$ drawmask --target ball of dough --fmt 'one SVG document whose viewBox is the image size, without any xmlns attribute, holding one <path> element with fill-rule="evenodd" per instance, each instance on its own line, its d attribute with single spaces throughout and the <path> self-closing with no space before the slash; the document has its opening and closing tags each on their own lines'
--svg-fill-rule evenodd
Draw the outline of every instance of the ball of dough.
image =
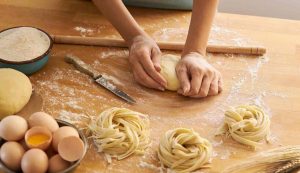
<svg viewBox="0 0 300 173">
<path fill-rule="evenodd" d="M 163 137 L 161 138 L 158 150 L 158 157 L 161 163 L 166 166 L 172 169 L 172 171 L 180 173 L 192 172 L 200 168 L 206 167 L 206 165 L 209 161 L 212 155 L 212 147 L 211 143 L 207 140 L 199 136 L 200 135 L 191 129 L 181 128 L 171 130 L 167 131 Z"/>
<path fill-rule="evenodd" d="M 161 56 L 161 63 L 160 61 L 161 69 L 160 74 L 166 79 L 167 83 L 167 85 L 166 89 L 173 91 L 177 91 L 180 87 L 180 83 L 177 77 L 176 70 L 175 71 L 176 66 L 180 59 L 180 58 L 181 57 L 169 54 L 168 54 Z"/>
<path fill-rule="evenodd" d="M 1 68 L 0 71 L 0 116 L 1 120 L 5 116 L 14 114 L 20 111 L 28 102 L 32 93 L 32 86 L 28 77 L 22 73 L 13 69 L 5 68 Z"/>
</svg>

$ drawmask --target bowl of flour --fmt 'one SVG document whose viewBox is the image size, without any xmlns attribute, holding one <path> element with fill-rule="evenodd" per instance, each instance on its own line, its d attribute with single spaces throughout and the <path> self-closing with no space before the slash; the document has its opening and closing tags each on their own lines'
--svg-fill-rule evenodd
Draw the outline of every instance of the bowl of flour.
<svg viewBox="0 0 300 173">
<path fill-rule="evenodd" d="M 33 73 L 41 69 L 47 62 L 49 58 L 49 54 L 52 48 L 53 44 L 52 37 L 44 31 L 40 29 L 32 27 L 22 26 L 21 27 L 17 27 L 6 29 L 0 32 L 0 68 L 12 68 L 20 71 L 28 75 Z"/>
</svg>

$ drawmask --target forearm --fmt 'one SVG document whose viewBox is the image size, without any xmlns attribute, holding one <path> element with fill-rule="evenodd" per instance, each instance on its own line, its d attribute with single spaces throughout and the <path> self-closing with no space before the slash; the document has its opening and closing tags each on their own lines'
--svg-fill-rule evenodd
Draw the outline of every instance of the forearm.
<svg viewBox="0 0 300 173">
<path fill-rule="evenodd" d="M 209 34 L 213 21 L 217 9 L 218 1 L 219 0 L 194 0 L 193 3 L 192 15 L 190 24 L 189 31 L 184 49 L 182 54 L 183 56 L 189 53 L 190 52 L 197 52 L 203 55 L 207 54 L 206 53 L 206 48 L 208 40 Z"/>
<path fill-rule="evenodd" d="M 112 24 L 118 31 L 127 43 L 129 45 L 131 45 L 132 41 L 133 38 L 138 35 L 147 35 L 139 26 L 127 9 L 121 0 L 93 0 L 94 3 L 97 7 L 102 13 Z"/>
</svg>

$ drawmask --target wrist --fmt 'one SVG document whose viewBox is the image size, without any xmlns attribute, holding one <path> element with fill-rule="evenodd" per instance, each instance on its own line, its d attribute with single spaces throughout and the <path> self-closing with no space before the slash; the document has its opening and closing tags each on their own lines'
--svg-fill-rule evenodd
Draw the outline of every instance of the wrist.
<svg viewBox="0 0 300 173">
<path fill-rule="evenodd" d="M 137 41 L 141 39 L 141 38 L 148 37 L 149 37 L 147 33 L 143 31 L 139 32 L 137 32 L 133 34 L 129 37 L 125 39 L 126 43 L 127 43 L 128 47 L 131 47 L 132 44 Z"/>
<path fill-rule="evenodd" d="M 183 58 L 191 56 L 195 57 L 199 57 L 200 58 L 205 59 L 204 56 L 205 58 L 205 54 L 202 53 L 197 51 L 191 51 L 187 52 L 183 52 L 181 56 Z"/>
</svg>

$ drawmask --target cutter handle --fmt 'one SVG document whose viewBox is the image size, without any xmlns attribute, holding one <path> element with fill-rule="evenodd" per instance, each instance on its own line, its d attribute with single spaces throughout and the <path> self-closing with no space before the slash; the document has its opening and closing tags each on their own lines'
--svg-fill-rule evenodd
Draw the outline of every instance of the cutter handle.
<svg viewBox="0 0 300 173">
<path fill-rule="evenodd" d="M 97 79 L 100 75 L 101 77 L 100 73 L 93 69 L 92 67 L 85 63 L 79 58 L 75 56 L 71 55 L 65 55 L 67 56 L 63 59 L 68 63 L 73 64 L 75 68 L 81 72 L 82 72 L 94 78 L 95 79 Z"/>
</svg>

